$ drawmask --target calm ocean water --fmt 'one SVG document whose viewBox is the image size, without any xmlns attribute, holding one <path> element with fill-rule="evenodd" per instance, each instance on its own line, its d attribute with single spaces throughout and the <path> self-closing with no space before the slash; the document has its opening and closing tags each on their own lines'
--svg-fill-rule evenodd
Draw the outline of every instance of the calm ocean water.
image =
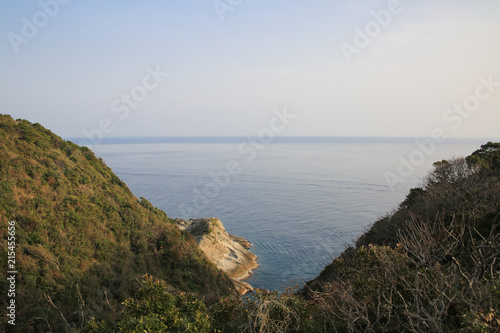
<svg viewBox="0 0 500 333">
<path fill-rule="evenodd" d="M 249 239 L 253 244 L 251 251 L 259 257 L 259 267 L 247 281 L 254 287 L 281 291 L 291 284 L 312 279 L 377 219 L 397 207 L 410 188 L 417 186 L 435 161 L 468 155 L 478 148 L 483 141 L 461 141 L 439 144 L 411 174 L 391 189 L 385 177 L 386 171 L 397 175 L 402 160 L 424 156 L 414 151 L 421 151 L 413 140 L 384 140 L 350 139 L 323 140 L 285 140 L 254 148 L 244 138 L 214 139 L 205 144 L 196 139 L 142 140 L 132 145 L 129 140 L 118 140 L 114 143 L 94 146 L 94 150 L 130 188 L 137 197 L 144 197 L 172 217 L 219 217 L 229 233 Z"/>
</svg>

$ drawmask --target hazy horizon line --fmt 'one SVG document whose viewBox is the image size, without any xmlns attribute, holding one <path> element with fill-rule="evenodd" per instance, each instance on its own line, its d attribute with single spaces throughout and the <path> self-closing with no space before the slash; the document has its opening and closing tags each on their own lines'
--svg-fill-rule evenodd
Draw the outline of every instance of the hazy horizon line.
<svg viewBox="0 0 500 333">
<path fill-rule="evenodd" d="M 63 137 L 64 140 L 68 140 L 80 145 L 96 145 L 119 144 L 144 144 L 167 143 L 194 143 L 198 144 L 233 143 L 240 143 L 253 138 L 258 140 L 258 136 L 132 136 L 128 137 L 107 137 L 101 138 L 97 143 L 95 138 L 91 139 L 83 137 Z M 317 144 L 326 143 L 414 143 L 418 140 L 433 140 L 432 137 L 406 137 L 374 136 L 277 136 L 271 139 L 267 137 L 262 139 L 263 143 L 295 143 L 300 144 L 315 143 Z M 500 141 L 500 138 L 476 137 L 450 137 L 445 139 L 443 143 L 474 143 L 478 142 L 483 144 L 492 141 Z"/>
</svg>

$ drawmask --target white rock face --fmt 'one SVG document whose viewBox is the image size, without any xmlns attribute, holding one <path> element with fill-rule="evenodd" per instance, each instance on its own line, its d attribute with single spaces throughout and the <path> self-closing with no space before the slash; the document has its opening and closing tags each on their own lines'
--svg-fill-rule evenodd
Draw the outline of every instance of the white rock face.
<svg viewBox="0 0 500 333">
<path fill-rule="evenodd" d="M 196 239 L 200 247 L 204 252 L 210 261 L 214 263 L 217 267 L 225 272 L 232 278 L 239 293 L 243 294 L 253 289 L 250 285 L 240 280 L 249 277 L 253 269 L 258 267 L 256 256 L 247 250 L 251 245 L 249 241 L 240 237 L 233 236 L 228 234 L 220 220 L 212 217 L 213 218 L 204 218 L 187 220 L 181 219 L 176 219 L 176 224 L 180 229 L 185 230 L 192 234 Z"/>
</svg>

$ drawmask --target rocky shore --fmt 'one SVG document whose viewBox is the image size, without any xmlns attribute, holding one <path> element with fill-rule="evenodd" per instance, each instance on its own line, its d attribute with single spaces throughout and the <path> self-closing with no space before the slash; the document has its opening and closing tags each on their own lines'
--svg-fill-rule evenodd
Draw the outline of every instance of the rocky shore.
<svg viewBox="0 0 500 333">
<path fill-rule="evenodd" d="M 248 278 L 254 269 L 258 267 L 256 256 L 248 251 L 252 244 L 246 239 L 228 234 L 220 220 L 212 217 L 211 218 L 189 219 L 191 220 L 179 219 L 175 219 L 176 226 L 191 233 L 196 239 L 200 247 L 204 252 L 210 261 L 216 264 L 217 267 L 227 273 L 232 279 L 238 292 L 242 295 L 254 289 L 250 285 L 242 280 Z"/>
</svg>

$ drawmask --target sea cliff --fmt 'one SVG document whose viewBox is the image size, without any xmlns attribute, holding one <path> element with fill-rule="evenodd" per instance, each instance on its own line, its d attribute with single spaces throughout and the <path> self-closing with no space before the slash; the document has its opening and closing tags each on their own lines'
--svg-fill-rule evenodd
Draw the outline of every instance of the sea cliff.
<svg viewBox="0 0 500 333">
<path fill-rule="evenodd" d="M 240 280 L 248 278 L 252 274 L 252 270 L 258 267 L 257 260 L 257 256 L 247 251 L 252 244 L 246 239 L 228 234 L 222 222 L 217 218 L 203 218 L 186 220 L 184 219 L 175 219 L 176 226 L 191 233 L 197 241 L 200 248 L 206 255 L 211 262 L 230 276 L 237 290 L 241 295 L 254 289 L 249 284 Z"/>
</svg>

